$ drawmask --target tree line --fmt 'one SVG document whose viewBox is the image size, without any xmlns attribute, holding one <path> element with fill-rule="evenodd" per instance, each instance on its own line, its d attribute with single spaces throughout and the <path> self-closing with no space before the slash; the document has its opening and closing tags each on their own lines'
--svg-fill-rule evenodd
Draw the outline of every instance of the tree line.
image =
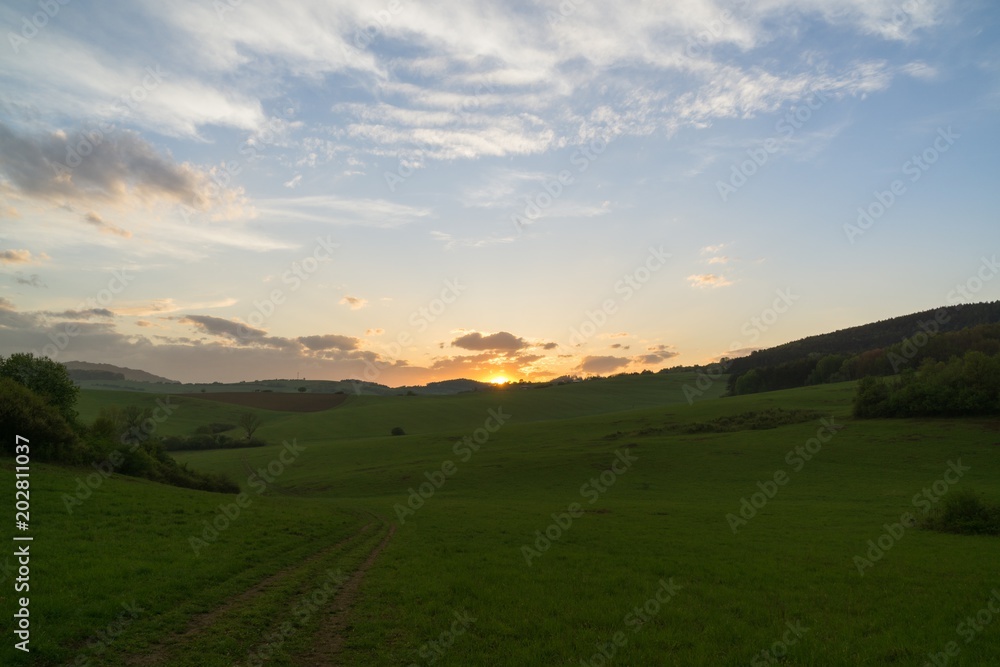
<svg viewBox="0 0 1000 667">
<path fill-rule="evenodd" d="M 238 485 L 221 475 L 201 472 L 179 463 L 166 452 L 161 441 L 147 425 L 152 423 L 154 409 L 133 406 L 107 408 L 89 425 L 81 421 L 75 408 L 79 391 L 64 366 L 47 358 L 25 353 L 16 353 L 5 358 L 0 356 L 0 454 L 12 456 L 16 436 L 27 437 L 32 444 L 32 458 L 37 461 L 75 465 L 98 465 L 111 461 L 116 472 L 183 487 L 219 492 L 239 493 Z"/>
</svg>

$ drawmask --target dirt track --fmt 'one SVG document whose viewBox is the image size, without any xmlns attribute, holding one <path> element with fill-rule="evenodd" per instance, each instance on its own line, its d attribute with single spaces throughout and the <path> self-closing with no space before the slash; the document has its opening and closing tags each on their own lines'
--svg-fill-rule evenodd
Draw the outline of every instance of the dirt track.
<svg viewBox="0 0 1000 667">
<path fill-rule="evenodd" d="M 225 617 L 249 613 L 255 601 L 268 593 L 287 579 L 306 571 L 316 562 L 327 560 L 332 565 L 342 557 L 362 546 L 365 538 L 375 525 L 368 522 L 351 535 L 319 551 L 297 563 L 267 576 L 245 590 L 222 601 L 212 610 L 193 616 L 188 622 L 186 629 L 147 648 L 140 654 L 134 654 L 126 658 L 126 664 L 132 667 L 154 667 L 171 664 L 175 651 L 205 632 L 210 632 L 215 624 Z M 357 600 L 362 579 L 395 533 L 396 525 L 383 525 L 375 530 L 383 536 L 375 545 L 366 549 L 367 553 L 360 563 L 337 587 L 330 601 L 323 605 L 318 626 L 313 628 L 313 638 L 305 656 L 300 656 L 300 664 L 321 667 L 340 664 L 340 654 L 349 628 L 348 619 L 351 609 Z"/>
</svg>

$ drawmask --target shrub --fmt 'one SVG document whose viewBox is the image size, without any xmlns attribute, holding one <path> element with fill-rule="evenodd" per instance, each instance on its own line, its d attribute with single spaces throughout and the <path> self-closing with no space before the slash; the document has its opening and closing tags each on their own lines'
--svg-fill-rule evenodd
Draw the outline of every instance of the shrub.
<svg viewBox="0 0 1000 667">
<path fill-rule="evenodd" d="M 853 402 L 852 411 L 855 418 L 876 418 L 889 416 L 889 404 L 890 390 L 885 380 L 874 376 L 866 376 L 859 381 Z"/>
<path fill-rule="evenodd" d="M 6 358 L 0 357 L 0 377 L 9 378 L 32 391 L 49 404 L 55 407 L 66 421 L 71 423 L 75 422 L 76 414 L 74 407 L 79 390 L 70 377 L 66 367 L 46 357 L 37 357 L 29 353 L 15 353 Z"/>
<path fill-rule="evenodd" d="M 166 436 L 161 439 L 162 446 L 165 451 L 184 451 L 218 449 L 230 449 L 266 446 L 266 442 L 256 438 L 248 440 L 244 439 L 236 439 L 224 434 L 196 434 L 189 436 Z"/>
<path fill-rule="evenodd" d="M 759 411 L 750 411 L 729 416 L 720 417 L 707 422 L 696 422 L 683 427 L 682 431 L 688 433 L 697 433 L 710 432 L 719 433 L 746 430 L 763 430 L 775 428 L 785 425 L 796 424 L 819 419 L 822 415 L 816 411 L 800 409 L 767 408 Z"/>
<path fill-rule="evenodd" d="M 306 392 L 307 390 L 308 389 L 304 386 L 300 386 L 298 389 L 299 392 Z"/>
<path fill-rule="evenodd" d="M 934 417 L 984 415 L 1000 413 L 1000 356 L 990 357 L 979 351 L 970 351 L 962 357 L 953 357 L 947 362 L 936 362 L 928 358 L 920 366 L 918 373 L 909 368 L 901 374 L 897 382 L 870 377 L 863 378 L 859 383 L 854 402 L 854 415 L 860 418 L 929 416 Z"/>
<path fill-rule="evenodd" d="M 990 505 L 984 502 L 980 496 L 973 491 L 964 489 L 950 492 L 943 500 L 942 505 L 928 516 L 923 523 L 923 527 L 948 533 L 1000 535 L 1000 505 Z"/>
<path fill-rule="evenodd" d="M 391 430 L 391 435 L 396 436 L 401 436 L 405 435 L 405 431 L 402 427 L 396 426 L 398 427 L 393 427 Z"/>
<path fill-rule="evenodd" d="M 18 435 L 28 439 L 32 459 L 42 461 L 59 461 L 67 463 L 80 463 L 85 461 L 87 452 L 83 442 L 58 409 L 31 390 L 10 378 L 0 376 L 0 450 L 6 455 L 14 455 L 15 440 Z"/>
</svg>

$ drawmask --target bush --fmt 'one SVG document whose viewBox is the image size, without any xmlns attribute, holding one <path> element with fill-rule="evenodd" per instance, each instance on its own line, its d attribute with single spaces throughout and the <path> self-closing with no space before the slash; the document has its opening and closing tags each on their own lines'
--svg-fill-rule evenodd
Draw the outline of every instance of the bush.
<svg viewBox="0 0 1000 667">
<path fill-rule="evenodd" d="M 954 416 L 967 416 L 997 414 L 1000 410 L 1000 356 L 989 357 L 982 352 L 972 351 L 961 358 L 954 357 L 946 363 L 926 359 L 921 365 L 918 373 L 908 369 L 900 375 L 898 382 L 871 377 L 864 378 L 859 382 L 854 401 L 854 416 L 861 418 L 883 417 Z"/>
<path fill-rule="evenodd" d="M 393 427 L 391 430 L 391 435 L 396 436 L 401 436 L 405 435 L 405 431 L 402 427 L 396 426 L 398 427 Z"/>
<path fill-rule="evenodd" d="M 926 528 L 943 532 L 963 534 L 973 534 L 1000 535 L 1000 505 L 990 505 L 984 502 L 980 496 L 971 490 L 956 490 L 949 493 L 944 499 L 941 506 L 929 515 L 921 525 Z"/>
<path fill-rule="evenodd" d="M 876 418 L 889 416 L 889 402 L 890 390 L 885 380 L 874 376 L 868 376 L 861 379 L 858 384 L 852 407 L 853 416 L 857 418 Z"/>
<path fill-rule="evenodd" d="M 13 457 L 17 435 L 28 439 L 32 460 L 71 463 L 83 463 L 87 458 L 87 447 L 58 410 L 34 392 L 10 378 L 0 376 L 0 452 Z"/>
<path fill-rule="evenodd" d="M 300 386 L 298 389 L 299 392 L 306 392 L 307 390 L 308 389 L 304 386 Z"/>
<path fill-rule="evenodd" d="M 79 390 L 70 377 L 66 367 L 46 357 L 36 357 L 29 353 L 15 353 L 6 358 L 0 357 L 0 377 L 9 378 L 40 396 L 46 402 L 56 408 L 67 422 L 74 423 L 77 417 L 74 407 Z"/>
<path fill-rule="evenodd" d="M 717 433 L 732 432 L 744 430 L 763 430 L 775 428 L 785 425 L 796 424 L 819 419 L 822 415 L 817 411 L 798 409 L 769 408 L 759 411 L 751 411 L 729 416 L 720 417 L 707 422 L 696 422 L 683 427 L 682 431 L 688 433 L 697 433 L 710 432 Z"/>
</svg>

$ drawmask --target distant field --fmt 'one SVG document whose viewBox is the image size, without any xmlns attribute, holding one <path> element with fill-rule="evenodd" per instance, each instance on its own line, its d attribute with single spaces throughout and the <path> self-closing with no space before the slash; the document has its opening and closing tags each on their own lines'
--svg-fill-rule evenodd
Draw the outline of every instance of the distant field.
<svg viewBox="0 0 1000 667">
<path fill-rule="evenodd" d="M 229 393 L 183 394 L 181 396 L 194 399 L 214 401 L 265 410 L 293 412 L 315 412 L 330 409 L 343 403 L 348 397 L 344 394 L 318 394 L 258 392 L 227 392 Z"/>
<path fill-rule="evenodd" d="M 266 665 L 922 665 L 953 642 L 959 651 L 947 665 L 993 665 L 1000 654 L 1000 616 L 967 638 L 958 625 L 981 610 L 1000 584 L 999 539 L 942 534 L 906 527 L 898 537 L 883 538 L 905 512 L 917 513 L 913 497 L 943 479 L 953 461 L 967 468 L 956 484 L 1000 501 L 1000 423 L 983 420 L 854 420 L 849 417 L 853 382 L 721 399 L 722 378 L 691 406 L 682 392 L 695 376 L 654 375 L 533 390 L 434 397 L 349 397 L 335 410 L 304 413 L 262 411 L 262 436 L 273 446 L 177 454 L 192 467 L 226 473 L 241 482 L 254 502 L 197 557 L 189 541 L 235 497 L 188 491 L 120 477 L 107 480 L 70 516 L 59 499 L 89 472 L 38 466 L 37 583 L 65 594 L 37 594 L 38 651 L 32 664 L 53 665 L 69 661 L 134 598 L 145 609 L 92 664 L 250 665 L 250 653 L 268 647 Z M 825 418 L 764 430 L 679 434 L 678 427 L 770 408 L 816 410 Z M 210 421 L 228 421 L 246 407 L 174 395 L 175 411 L 160 427 L 163 433 L 183 433 Z M 346 577 L 333 596 L 278 643 L 282 622 L 338 568 Z M 105 405 L 132 403 L 154 405 L 157 396 L 122 392 L 83 392 L 80 413 L 89 420 Z M 734 531 L 727 516 L 764 489 L 774 493 Z M 292 445 L 296 453 L 258 496 L 253 471 L 271 468 Z M 890 543 L 861 574 L 856 560 L 880 540 Z M 786 484 L 770 486 L 777 472 L 785 473 Z M 573 502 L 582 510 L 567 520 Z M 389 436 L 400 425 L 409 435 Z"/>
</svg>

